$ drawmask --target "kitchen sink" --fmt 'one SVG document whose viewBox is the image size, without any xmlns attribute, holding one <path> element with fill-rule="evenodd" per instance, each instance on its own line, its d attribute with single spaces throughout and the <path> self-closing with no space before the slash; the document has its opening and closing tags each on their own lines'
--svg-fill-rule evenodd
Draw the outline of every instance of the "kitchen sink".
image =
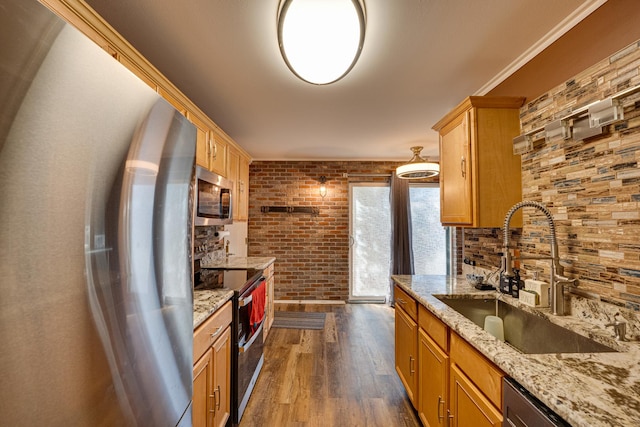
<svg viewBox="0 0 640 427">
<path fill-rule="evenodd" d="M 550 322 L 546 318 L 535 315 L 496 299 L 475 299 L 439 297 L 441 301 L 482 328 L 484 327 L 484 318 L 489 315 L 501 317 L 504 325 L 504 335 L 505 341 L 523 353 L 528 354 L 569 353 L 588 353 L 615 352 L 618 351 L 586 337 Z"/>
</svg>

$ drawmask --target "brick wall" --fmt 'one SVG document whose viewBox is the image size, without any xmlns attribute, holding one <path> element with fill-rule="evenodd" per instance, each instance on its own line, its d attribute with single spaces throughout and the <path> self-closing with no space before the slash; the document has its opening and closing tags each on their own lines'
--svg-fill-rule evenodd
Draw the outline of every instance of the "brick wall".
<svg viewBox="0 0 640 427">
<path fill-rule="evenodd" d="M 560 137 L 547 142 L 540 140 L 533 150 L 522 155 L 522 175 L 523 199 L 542 202 L 550 209 L 556 222 L 560 256 L 568 266 L 565 272 L 570 276 L 578 278 L 580 289 L 597 294 L 607 299 L 628 304 L 640 301 L 640 92 L 622 99 L 625 120 L 606 127 L 605 134 L 580 141 L 564 140 Z M 634 43 L 525 105 L 521 110 L 521 125 L 524 132 L 537 129 L 574 111 L 580 107 L 640 84 L 640 43 Z M 479 265 L 491 267 L 498 265 L 502 231 L 495 229 L 465 230 L 465 255 L 476 259 Z M 534 210 L 525 209 L 522 236 L 513 236 L 524 255 L 549 254 L 547 224 Z M 548 261 L 537 261 L 524 263 L 525 274 L 538 269 L 548 278 Z"/>
<path fill-rule="evenodd" d="M 344 162 L 254 161 L 250 167 L 250 184 L 248 233 L 249 239 L 249 256 L 275 256 L 275 298 L 291 300 L 347 300 L 349 292 L 349 216 L 348 183 L 354 181 L 387 181 L 382 177 L 365 178 L 352 176 L 348 178 L 343 174 L 390 173 L 399 162 Z M 261 206 L 302 206 L 319 208 L 319 214 L 293 213 L 261 213 Z M 323 200 L 319 194 L 319 176 L 326 176 L 327 195 Z"/>
</svg>

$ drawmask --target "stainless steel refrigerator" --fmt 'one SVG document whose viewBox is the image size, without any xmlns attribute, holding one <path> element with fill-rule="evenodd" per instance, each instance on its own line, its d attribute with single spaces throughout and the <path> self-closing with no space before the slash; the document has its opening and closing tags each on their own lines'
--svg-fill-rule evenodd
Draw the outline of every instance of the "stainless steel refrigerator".
<svg viewBox="0 0 640 427">
<path fill-rule="evenodd" d="M 191 251 L 192 200 L 196 129 L 153 91 L 100 48 L 34 0 L 0 0 L 0 426 L 191 426 L 193 311 Z"/>
</svg>

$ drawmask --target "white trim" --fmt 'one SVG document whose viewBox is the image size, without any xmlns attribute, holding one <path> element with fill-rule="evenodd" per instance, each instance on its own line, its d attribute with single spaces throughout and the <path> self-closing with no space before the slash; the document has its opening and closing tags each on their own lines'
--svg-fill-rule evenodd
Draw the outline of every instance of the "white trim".
<svg viewBox="0 0 640 427">
<path fill-rule="evenodd" d="M 541 52 L 557 40 L 594 11 L 608 1 L 606 0 L 587 0 L 578 8 L 527 50 L 477 91 L 473 95 L 480 96 L 484 95 L 497 86 L 513 74 Z"/>
<path fill-rule="evenodd" d="M 309 304 L 330 305 L 343 305 L 347 303 L 345 301 L 333 300 L 274 300 L 274 303 L 279 304 Z"/>
</svg>

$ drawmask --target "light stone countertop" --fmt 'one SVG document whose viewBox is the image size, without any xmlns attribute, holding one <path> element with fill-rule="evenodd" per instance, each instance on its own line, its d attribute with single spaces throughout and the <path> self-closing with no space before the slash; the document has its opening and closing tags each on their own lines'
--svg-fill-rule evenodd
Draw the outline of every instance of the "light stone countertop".
<svg viewBox="0 0 640 427">
<path fill-rule="evenodd" d="M 229 289 L 212 289 L 194 290 L 194 315 L 193 313 L 194 330 L 201 324 L 211 315 L 217 310 L 222 307 L 225 303 L 231 299 L 233 295 L 233 291 Z"/>
<path fill-rule="evenodd" d="M 404 290 L 487 357 L 508 375 L 522 385 L 541 401 L 575 427 L 616 426 L 640 426 L 640 342 L 618 342 L 611 339 L 612 332 L 593 325 L 573 316 L 552 316 L 548 309 L 535 309 L 523 305 L 517 300 L 496 291 L 479 291 L 469 285 L 463 277 L 431 276 L 392 276 L 393 280 Z M 523 354 L 511 346 L 500 341 L 435 297 L 437 295 L 454 295 L 466 298 L 497 298 L 526 311 L 542 312 L 550 321 L 606 344 L 621 352 L 614 353 Z"/>
<path fill-rule="evenodd" d="M 210 269 L 251 269 L 264 270 L 271 264 L 275 262 L 276 258 L 274 257 L 240 257 L 232 256 L 220 261 L 209 261 L 201 260 L 201 268 Z"/>
<path fill-rule="evenodd" d="M 233 291 L 228 289 L 220 288 L 212 289 L 198 289 L 194 290 L 194 313 L 193 318 L 194 326 L 194 330 L 201 324 L 211 315 L 233 297 Z M 275 262 L 275 257 L 233 257 L 233 256 L 221 261 L 205 263 L 201 260 L 201 268 L 214 269 L 225 269 L 238 270 L 249 269 L 264 270 L 270 265 Z"/>
</svg>

